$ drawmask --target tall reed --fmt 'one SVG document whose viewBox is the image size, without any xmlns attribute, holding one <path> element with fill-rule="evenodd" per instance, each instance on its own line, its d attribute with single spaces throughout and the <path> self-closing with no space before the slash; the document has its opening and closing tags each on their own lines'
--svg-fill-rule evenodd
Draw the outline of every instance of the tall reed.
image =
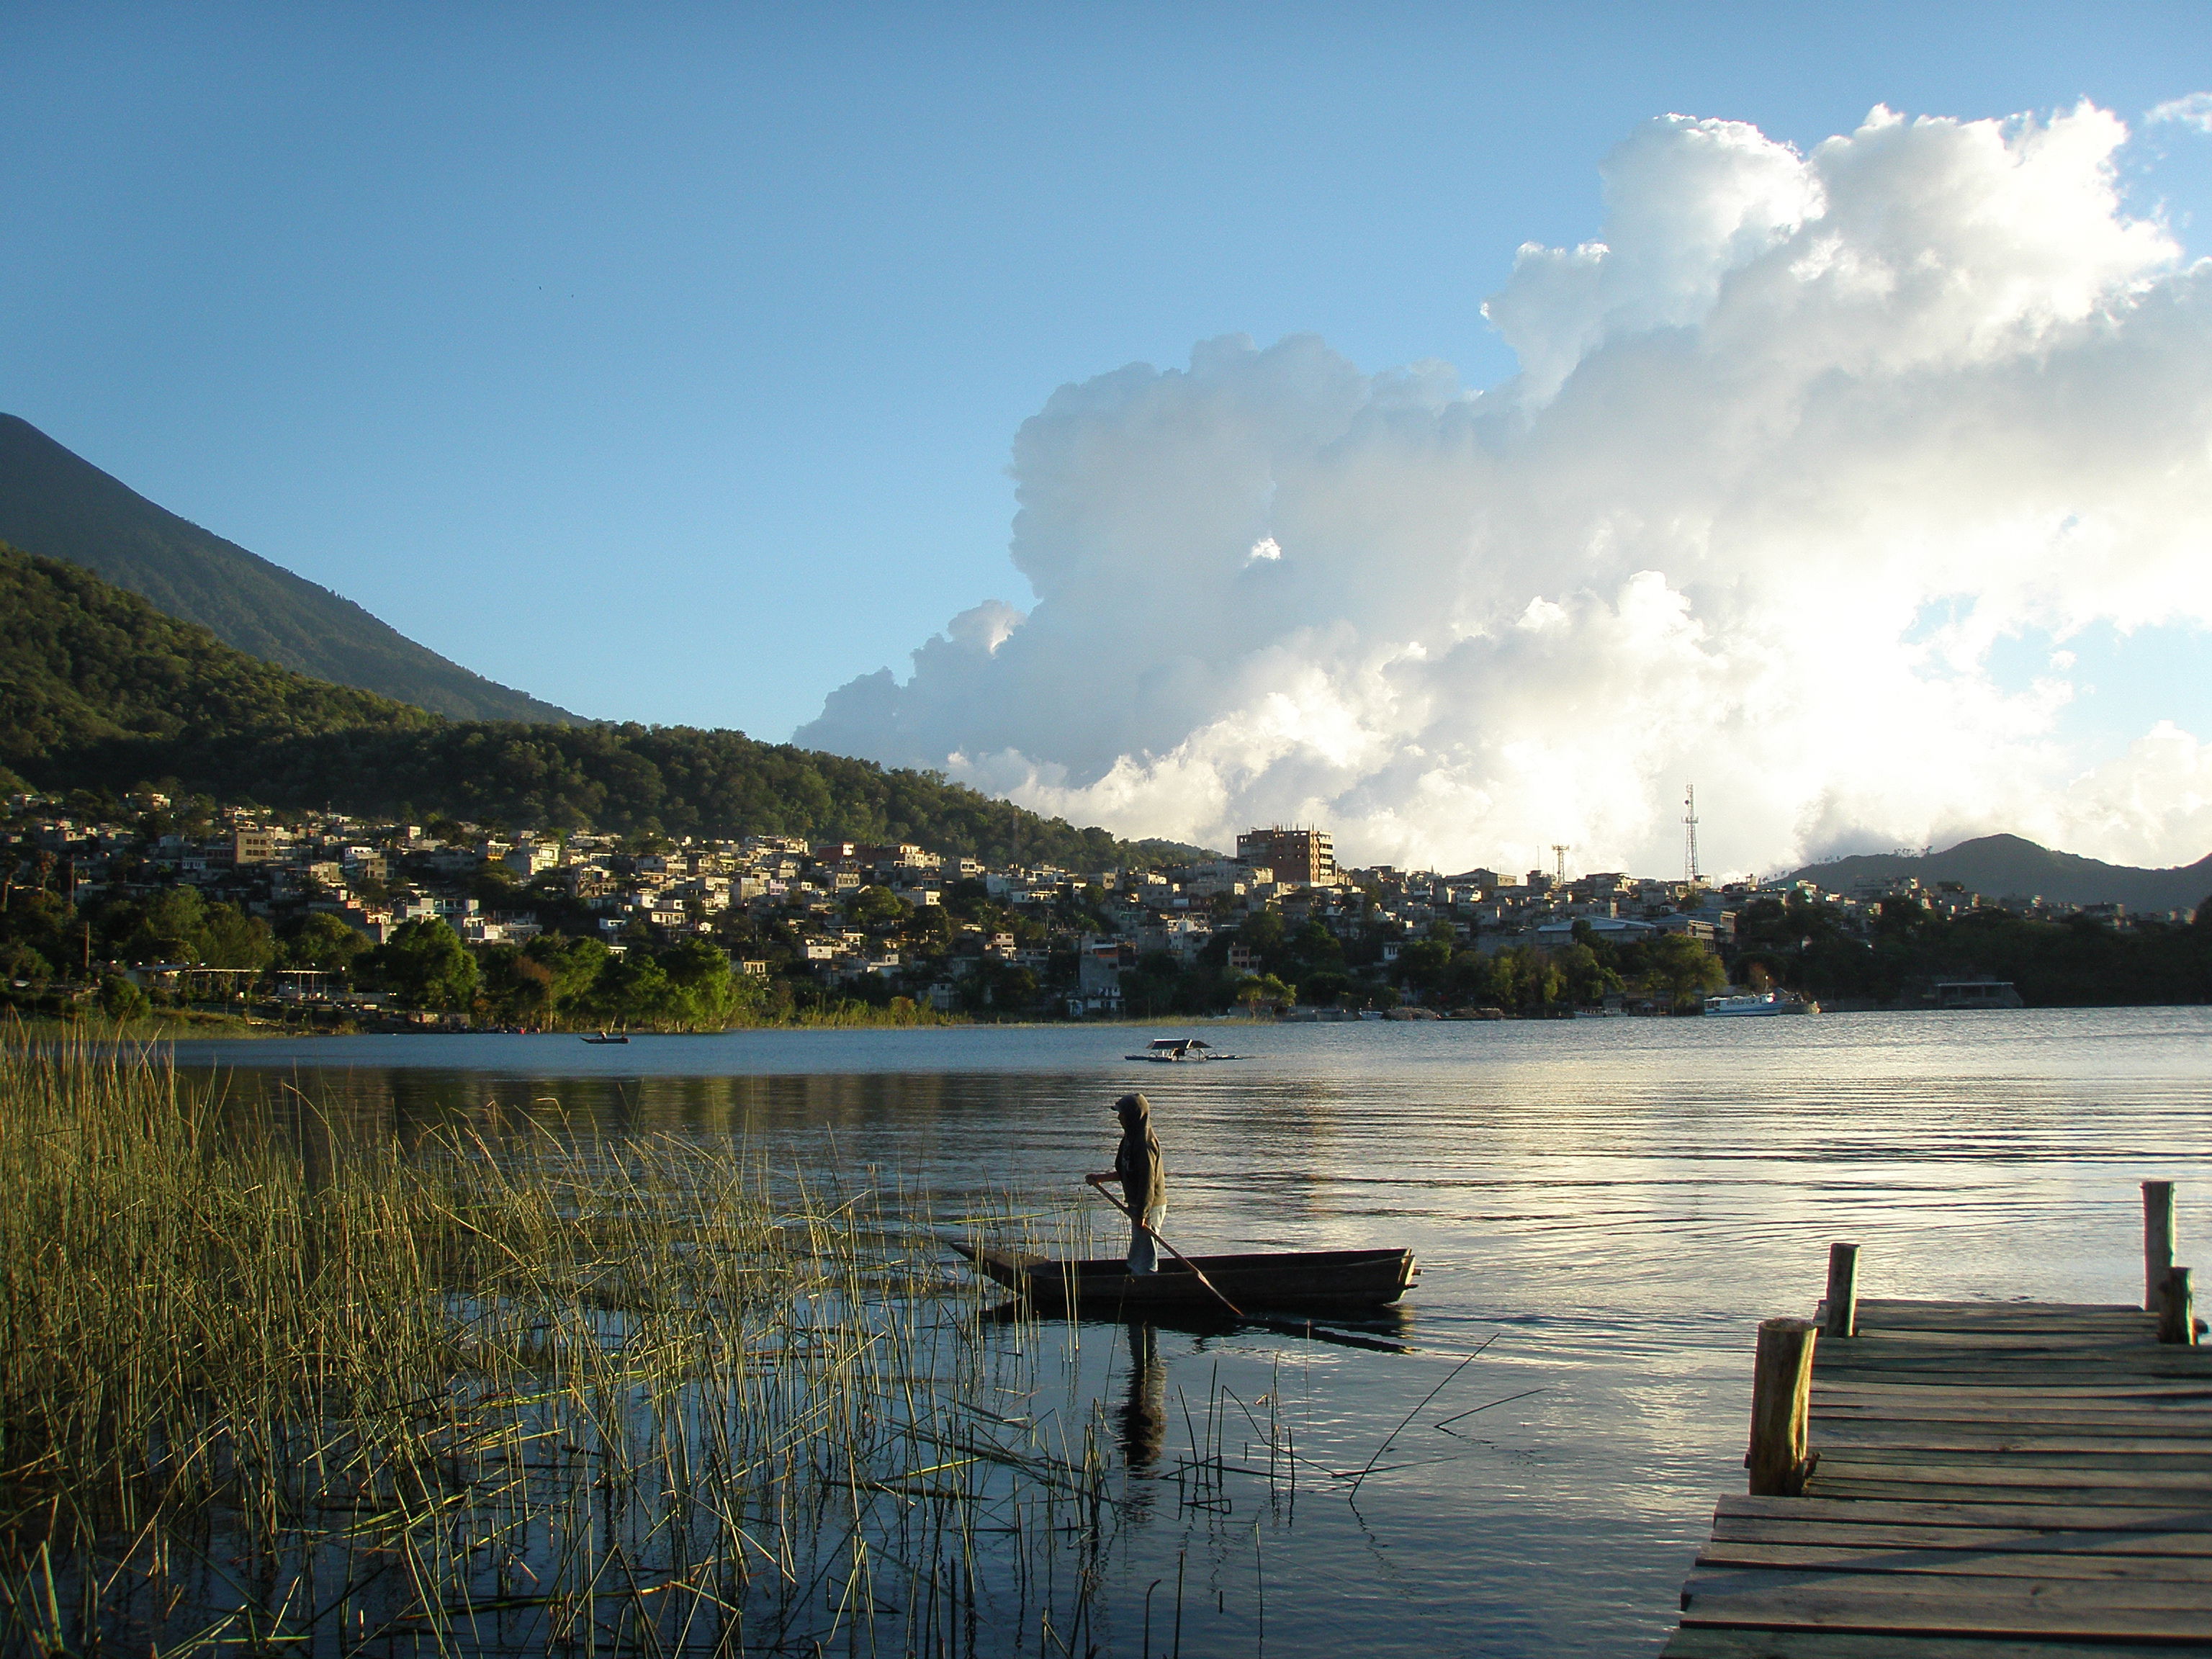
<svg viewBox="0 0 2212 1659">
<path fill-rule="evenodd" d="M 735 1146 L 572 1135 L 556 1119 L 456 1123 L 412 1142 L 349 1135 L 313 1111 L 246 1108 L 183 1084 L 159 1055 L 26 1042 L 0 1041 L 0 1644 L 46 1651 L 495 1652 L 642 1647 L 653 1651 L 1021 1652 L 1085 1627 L 1114 1512 L 1097 1402 L 1040 1401 L 1038 1357 L 1075 1331 L 1014 1321 L 986 1340 L 979 1292 L 944 1273 L 927 1213 L 870 1186 L 781 1175 Z"/>
</svg>

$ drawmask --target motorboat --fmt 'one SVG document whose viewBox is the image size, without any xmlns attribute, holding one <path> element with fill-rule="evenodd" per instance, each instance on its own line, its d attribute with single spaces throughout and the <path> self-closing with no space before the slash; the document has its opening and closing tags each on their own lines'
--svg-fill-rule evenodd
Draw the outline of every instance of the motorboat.
<svg viewBox="0 0 2212 1659">
<path fill-rule="evenodd" d="M 1819 1012 L 1819 1005 L 1792 992 L 1771 990 L 1762 993 L 1747 993 L 1708 996 L 1704 1002 L 1704 1013 L 1709 1017 L 1755 1017 L 1808 1014 Z"/>
</svg>

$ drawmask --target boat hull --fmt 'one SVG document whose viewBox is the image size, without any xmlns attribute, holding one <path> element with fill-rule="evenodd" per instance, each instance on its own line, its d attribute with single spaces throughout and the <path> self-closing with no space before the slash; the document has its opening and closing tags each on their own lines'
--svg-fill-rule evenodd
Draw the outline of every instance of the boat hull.
<svg viewBox="0 0 2212 1659">
<path fill-rule="evenodd" d="M 1192 1261 L 1233 1304 L 1249 1312 L 1342 1313 L 1389 1305 L 1401 1299 L 1418 1270 L 1412 1252 L 1402 1249 L 1193 1257 Z M 1220 1302 L 1187 1267 L 1166 1260 L 1154 1274 L 1132 1275 L 1122 1259 L 1066 1261 L 953 1243 L 950 1245 L 986 1275 L 1043 1311 L 1113 1314 L 1220 1312 Z"/>
</svg>

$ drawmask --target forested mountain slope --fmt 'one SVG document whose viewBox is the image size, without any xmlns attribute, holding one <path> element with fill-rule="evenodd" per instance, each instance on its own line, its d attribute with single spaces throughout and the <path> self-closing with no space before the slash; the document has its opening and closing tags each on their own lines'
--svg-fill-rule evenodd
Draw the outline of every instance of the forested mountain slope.
<svg viewBox="0 0 2212 1659">
<path fill-rule="evenodd" d="M 1152 862 L 1196 850 L 1164 842 L 1125 843 L 1099 829 L 1078 829 L 927 775 L 751 739 L 737 732 L 628 725 L 586 726 L 446 720 L 407 704 L 313 678 L 253 658 L 74 567 L 0 546 L 0 762 L 36 788 L 124 791 L 147 783 L 269 805 L 404 817 L 441 816 L 511 825 L 722 836 L 777 834 L 916 843 L 940 852 L 1091 869 Z"/>
</svg>

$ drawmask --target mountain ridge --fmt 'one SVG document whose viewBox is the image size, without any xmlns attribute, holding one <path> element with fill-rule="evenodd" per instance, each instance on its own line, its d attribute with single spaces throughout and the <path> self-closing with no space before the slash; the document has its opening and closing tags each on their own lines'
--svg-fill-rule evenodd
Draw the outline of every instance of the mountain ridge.
<svg viewBox="0 0 2212 1659">
<path fill-rule="evenodd" d="M 360 605 L 161 507 L 18 416 L 0 413 L 0 542 L 76 566 L 141 597 L 173 618 L 205 627 L 225 644 L 315 678 L 366 690 L 454 718 L 579 724 L 580 717 L 527 694 L 491 681 L 407 638 Z"/>
<path fill-rule="evenodd" d="M 1862 882 L 1889 882 L 1915 876 L 1928 886 L 1951 880 L 1992 898 L 2038 896 L 2056 903 L 2075 905 L 2116 903 L 2139 913 L 2190 909 L 2212 894 L 2212 854 L 2191 865 L 2162 868 L 2120 866 L 2051 849 L 2018 836 L 1998 834 L 1967 839 L 1942 851 L 1917 856 L 1895 854 L 1852 855 L 1804 866 L 1785 879 L 1811 881 L 1826 890 L 1847 891 Z"/>
</svg>

